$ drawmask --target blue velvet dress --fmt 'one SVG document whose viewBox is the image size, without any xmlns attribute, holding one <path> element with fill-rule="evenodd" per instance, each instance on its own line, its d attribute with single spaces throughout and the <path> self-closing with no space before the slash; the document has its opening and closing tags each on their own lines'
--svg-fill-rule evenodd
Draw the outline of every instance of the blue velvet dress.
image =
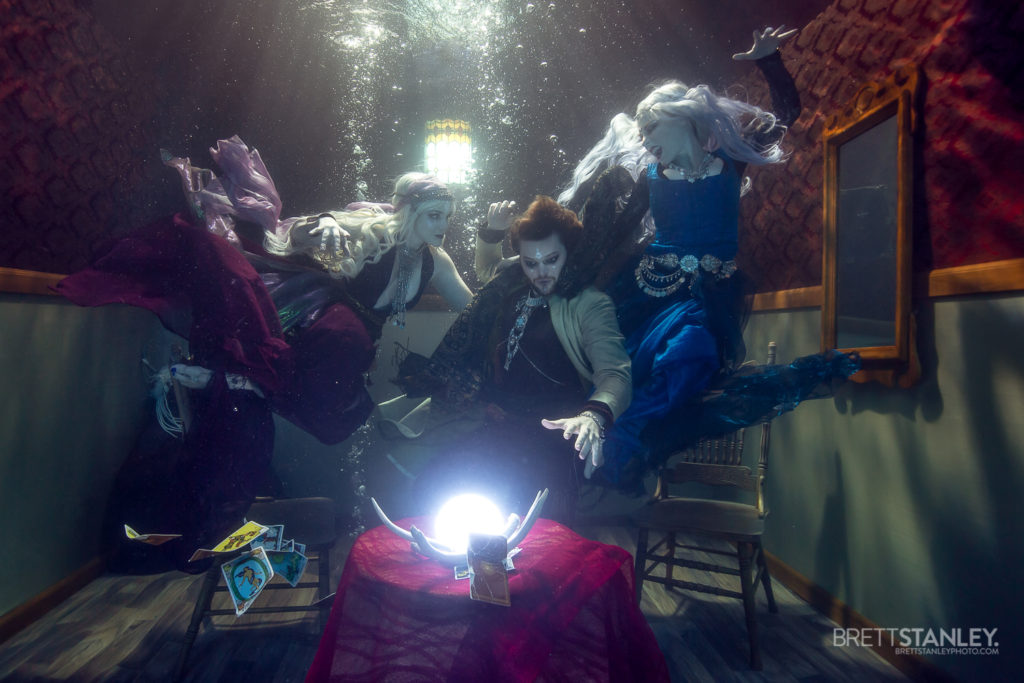
<svg viewBox="0 0 1024 683">
<path fill-rule="evenodd" d="M 859 368 L 858 357 L 833 351 L 800 358 L 785 366 L 741 366 L 745 353 L 742 336 L 752 287 L 736 266 L 741 179 L 747 165 L 718 151 L 714 154 L 724 163 L 721 173 L 695 181 L 667 179 L 657 164 L 650 165 L 635 184 L 624 211 L 609 220 L 613 245 L 649 207 L 656 229 L 654 241 L 622 269 L 616 263 L 606 289 L 615 301 L 620 323 L 632 361 L 634 394 L 630 407 L 608 431 L 605 451 L 606 463 L 599 471 L 599 481 L 628 492 L 642 492 L 643 474 L 664 462 L 671 453 L 692 445 L 700 438 L 712 438 L 749 425 L 769 420 L 806 400 L 831 395 L 836 386 Z M 750 132 L 749 140 L 756 149 L 778 142 L 785 129 L 800 115 L 800 99 L 793 80 L 777 52 L 756 61 L 769 86 L 776 122 Z M 604 252 L 604 257 L 628 248 L 623 246 Z"/>
<path fill-rule="evenodd" d="M 643 179 L 648 187 L 650 210 L 656 225 L 656 237 L 632 263 L 620 271 L 609 287 L 632 362 L 634 392 L 631 405 L 608 431 L 601 480 L 626 492 L 642 493 L 643 473 L 662 464 L 672 453 L 693 445 L 699 438 L 711 438 L 776 417 L 806 400 L 830 396 L 838 385 L 859 369 L 859 357 L 834 351 L 799 358 L 788 365 L 741 366 L 745 353 L 742 336 L 751 286 L 733 262 L 738 248 L 738 222 L 741 176 L 745 166 L 718 151 L 723 164 L 722 173 L 695 181 L 667 179 L 656 164 L 649 165 Z"/>
<path fill-rule="evenodd" d="M 632 459 L 646 460 L 650 451 L 641 434 L 651 421 L 662 419 L 705 390 L 722 367 L 730 368 L 742 360 L 743 283 L 735 268 L 741 175 L 734 161 L 720 152 L 715 154 L 724 162 L 721 173 L 694 182 L 667 179 L 653 163 L 646 170 L 651 210 L 657 229 L 654 241 L 627 267 L 621 271 L 609 290 L 616 304 L 620 324 L 632 362 L 634 393 L 630 408 L 617 420 L 608 434 L 605 477 L 616 482 L 631 476 L 625 471 Z"/>
<path fill-rule="evenodd" d="M 747 315 L 748 283 L 733 261 L 738 249 L 738 221 L 742 165 L 718 151 L 724 165 L 720 174 L 695 181 L 667 179 L 656 164 L 648 166 L 644 179 L 656 228 L 655 239 L 614 279 L 609 287 L 632 362 L 634 392 L 631 404 L 608 431 L 601 480 L 626 492 L 641 493 L 643 473 L 662 464 L 670 454 L 694 444 L 699 438 L 711 438 L 774 418 L 807 400 L 831 395 L 837 385 L 859 369 L 859 357 L 832 351 L 800 358 L 787 365 L 741 365 L 745 355 L 742 333 Z"/>
</svg>

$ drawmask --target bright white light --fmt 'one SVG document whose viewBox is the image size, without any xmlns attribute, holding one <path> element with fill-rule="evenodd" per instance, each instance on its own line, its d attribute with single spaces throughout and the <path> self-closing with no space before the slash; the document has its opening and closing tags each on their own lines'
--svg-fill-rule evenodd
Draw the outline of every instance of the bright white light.
<svg viewBox="0 0 1024 683">
<path fill-rule="evenodd" d="M 471 127 L 469 123 L 455 119 L 439 119 L 429 121 L 426 126 L 427 132 L 425 143 L 425 160 L 426 170 L 446 184 L 463 184 L 467 182 L 473 169 Z"/>
<path fill-rule="evenodd" d="M 470 533 L 500 535 L 504 529 L 504 521 L 501 512 L 495 504 L 483 496 L 476 494 L 464 494 L 448 499 L 435 518 L 435 539 L 456 552 L 466 552 Z"/>
</svg>

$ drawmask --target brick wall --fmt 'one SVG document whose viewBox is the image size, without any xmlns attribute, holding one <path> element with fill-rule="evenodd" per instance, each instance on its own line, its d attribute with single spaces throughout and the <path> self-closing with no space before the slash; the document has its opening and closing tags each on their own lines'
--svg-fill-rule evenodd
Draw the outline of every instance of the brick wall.
<svg viewBox="0 0 1024 683">
<path fill-rule="evenodd" d="M 963 0 L 836 0 L 783 49 L 783 56 L 794 76 L 803 101 L 803 113 L 785 139 L 793 158 L 783 167 L 750 170 L 754 189 L 742 202 L 741 262 L 763 291 L 821 284 L 821 262 L 823 150 L 821 139 L 825 118 L 842 107 L 864 82 L 883 79 L 898 66 L 909 61 L 920 65 L 924 80 L 915 182 L 915 270 L 920 271 L 1024 256 L 1024 202 L 1021 198 L 1024 176 L 1019 161 L 1024 153 L 1024 119 L 1022 115 L 1021 36 L 1024 31 L 1024 11 L 1019 3 Z M 763 81 L 753 76 L 744 81 L 751 101 L 766 106 L 769 100 Z"/>
<path fill-rule="evenodd" d="M 84 265 L 98 241 L 182 207 L 175 178 L 160 164 L 157 153 L 162 143 L 177 153 L 202 153 L 215 138 L 243 131 L 271 158 L 281 194 L 291 203 L 324 178 L 333 178 L 342 155 L 335 147 L 342 138 L 322 122 L 333 120 L 331 91 L 310 85 L 298 96 L 293 87 L 312 65 L 326 64 L 305 80 L 327 84 L 339 68 L 328 55 L 297 53 L 300 43 L 264 36 L 278 60 L 286 56 L 302 64 L 286 71 L 287 92 L 263 84 L 260 91 L 282 100 L 260 115 L 225 109 L 239 95 L 222 85 L 238 81 L 218 72 L 207 82 L 166 84 L 188 64 L 174 53 L 158 52 L 160 69 L 134 63 L 141 53 L 124 45 L 86 10 L 89 4 L 72 0 L 0 0 L 0 123 L 0 193 L 0 266 L 68 273 Z M 754 190 L 742 201 L 742 262 L 763 291 L 819 284 L 821 275 L 822 128 L 825 120 L 866 81 L 882 79 L 904 61 L 919 63 L 925 82 L 916 187 L 915 268 L 921 270 L 1024 256 L 1019 188 L 1024 187 L 1024 173 L 1017 162 L 1024 154 L 1022 87 L 1024 12 L 1018 3 L 981 0 L 836 0 L 784 46 L 783 53 L 800 91 L 805 109 L 785 140 L 794 155 L 783 167 L 750 170 Z M 768 96 L 759 74 L 752 73 L 743 84 L 751 101 L 767 106 Z M 226 69 L 216 49 L 197 37 L 189 49 L 202 50 L 212 69 Z M 243 50 L 256 30 L 269 20 L 239 29 L 230 50 Z M 330 204 L 334 182 L 305 203 L 317 207 Z M 155 34 L 185 30 L 160 23 Z M 199 129 L 199 144 L 188 140 Z"/>
<path fill-rule="evenodd" d="M 146 214 L 145 204 L 134 191 L 153 183 L 161 167 L 148 158 L 152 144 L 140 123 L 152 117 L 152 84 L 142 82 L 122 57 L 113 36 L 100 29 L 91 16 L 70 0 L 0 0 L 0 114 L 4 132 L 0 139 L 0 191 L 5 199 L 0 205 L 0 266 L 66 273 L 85 265 L 96 241 L 129 228 Z"/>
</svg>

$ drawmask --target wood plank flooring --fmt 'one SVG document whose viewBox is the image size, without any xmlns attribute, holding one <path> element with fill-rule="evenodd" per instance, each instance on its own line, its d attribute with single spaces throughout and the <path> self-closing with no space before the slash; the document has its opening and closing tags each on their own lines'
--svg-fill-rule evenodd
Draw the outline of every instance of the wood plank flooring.
<svg viewBox="0 0 1024 683">
<path fill-rule="evenodd" d="M 28 628 L 0 646 L 0 680 L 15 683 L 38 683 L 57 681 L 132 683 L 170 680 L 202 577 L 173 572 L 148 576 L 121 576 L 108 574 L 97 579 Z M 833 624 L 776 582 L 774 590 L 780 613 L 769 615 L 763 595 L 759 593 L 759 629 L 764 671 L 755 673 L 747 667 L 747 639 L 741 601 L 728 598 L 666 590 L 659 584 L 646 583 L 641 606 L 666 657 L 674 681 L 744 682 L 749 681 L 875 681 L 906 680 L 898 671 L 868 650 L 831 646 Z M 276 683 L 302 681 L 315 653 L 319 635 L 316 613 L 291 615 L 250 615 L 207 618 L 191 651 L 184 680 L 199 683 L 227 682 Z M 635 532 L 624 526 L 586 524 L 577 529 L 583 536 L 635 550 Z M 268 591 L 260 599 L 261 605 L 310 603 L 315 599 L 315 589 Z M 338 544 L 331 559 L 335 586 L 352 540 Z M 214 606 L 227 599 L 225 594 L 217 594 Z"/>
<path fill-rule="evenodd" d="M 836 625 L 776 581 L 772 585 L 779 612 L 771 615 L 762 591 L 758 592 L 758 623 L 763 672 L 749 670 L 747 636 L 742 602 L 736 599 L 706 594 L 667 589 L 661 584 L 646 582 L 643 587 L 642 608 L 668 662 L 673 681 L 745 682 L 750 681 L 901 681 L 907 678 L 871 651 L 860 648 L 839 648 L 831 646 L 832 630 Z M 635 549 L 635 531 L 625 526 L 604 526 L 593 528 L 584 526 L 577 529 L 582 535 L 626 548 L 632 553 Z M 676 575 L 685 579 L 706 581 L 711 578 L 724 588 L 737 589 L 736 580 L 693 570 L 676 568 Z M 722 563 L 722 558 L 697 555 L 696 560 Z"/>
</svg>

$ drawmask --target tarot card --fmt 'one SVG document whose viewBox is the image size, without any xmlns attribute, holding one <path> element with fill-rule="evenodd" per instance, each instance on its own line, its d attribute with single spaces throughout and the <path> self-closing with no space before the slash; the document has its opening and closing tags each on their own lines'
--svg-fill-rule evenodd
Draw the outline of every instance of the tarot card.
<svg viewBox="0 0 1024 683">
<path fill-rule="evenodd" d="M 293 588 L 299 583 L 304 572 L 308 561 L 304 555 L 293 551 L 289 552 L 281 551 L 268 551 L 267 555 L 275 573 L 283 577 Z"/>
<path fill-rule="evenodd" d="M 282 552 L 293 552 L 295 549 L 295 544 L 293 539 L 289 539 L 281 542 L 279 546 L 278 550 Z"/>
<path fill-rule="evenodd" d="M 231 552 L 243 547 L 267 532 L 268 528 L 255 522 L 249 521 L 211 549 L 197 549 L 190 558 L 189 562 L 195 561 L 219 554 Z"/>
<path fill-rule="evenodd" d="M 125 523 L 124 527 L 127 538 L 131 540 L 140 542 L 155 546 L 158 546 L 169 541 L 181 537 L 181 534 L 156 534 L 150 533 L 144 534 L 140 534 Z"/>
<path fill-rule="evenodd" d="M 293 549 L 294 551 L 304 555 L 306 554 L 306 544 L 297 542 L 294 542 L 294 546 Z"/>
<path fill-rule="evenodd" d="M 504 536 L 496 535 L 470 534 L 469 545 L 467 553 L 470 576 L 470 598 L 477 600 L 505 606 L 510 606 L 510 596 L 507 571 L 504 564 L 507 556 L 507 543 Z"/>
<path fill-rule="evenodd" d="M 515 547 L 509 551 L 504 561 L 504 565 L 507 571 L 512 573 L 515 569 L 513 558 L 522 551 L 520 547 Z"/>
<path fill-rule="evenodd" d="M 281 543 L 284 529 L 283 525 L 266 525 L 267 532 L 262 536 L 253 540 L 250 544 L 250 548 L 262 547 L 268 551 L 277 551 L 281 549 Z"/>
<path fill-rule="evenodd" d="M 274 570 L 263 547 L 259 547 L 225 563 L 221 567 L 229 593 L 235 607 L 236 616 L 241 616 L 251 605 L 255 599 L 262 591 L 274 575 Z"/>
</svg>

